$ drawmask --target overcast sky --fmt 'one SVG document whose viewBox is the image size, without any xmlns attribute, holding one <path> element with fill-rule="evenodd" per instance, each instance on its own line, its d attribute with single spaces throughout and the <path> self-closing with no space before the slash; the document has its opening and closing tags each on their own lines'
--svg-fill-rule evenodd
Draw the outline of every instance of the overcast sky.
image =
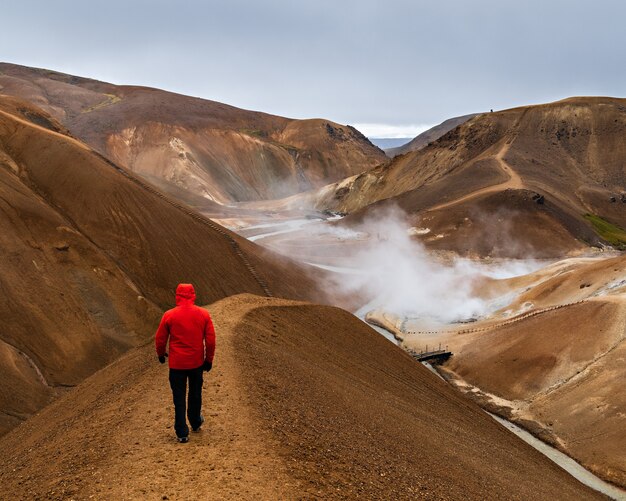
<svg viewBox="0 0 626 501">
<path fill-rule="evenodd" d="M 435 1 L 306 0 L 207 1 L 115 0 L 49 1 L 9 0 L 1 5 L 0 60 L 51 69 L 116 83 L 147 85 L 295 118 L 321 117 L 358 126 L 369 135 L 413 135 L 422 128 L 462 114 L 555 100 L 574 95 L 626 96 L 626 2 L 561 0 L 457 0 Z"/>
</svg>

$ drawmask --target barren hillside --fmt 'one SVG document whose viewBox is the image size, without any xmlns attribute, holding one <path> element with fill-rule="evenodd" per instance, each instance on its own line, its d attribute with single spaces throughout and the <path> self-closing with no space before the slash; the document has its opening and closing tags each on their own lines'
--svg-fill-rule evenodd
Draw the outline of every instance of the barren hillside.
<svg viewBox="0 0 626 501">
<path fill-rule="evenodd" d="M 173 301 L 173 292 L 178 282 L 194 282 L 200 299 L 206 303 L 239 292 L 266 293 L 295 298 L 322 298 L 302 269 L 285 258 L 279 258 L 186 209 L 92 151 L 82 143 L 64 134 L 64 130 L 54 119 L 26 102 L 4 97 L 0 99 L 0 237 L 3 251 L 0 279 L 4 300 L 0 304 L 3 327 L 0 337 L 1 376 L 0 389 L 0 433 L 6 431 L 46 404 L 52 397 L 116 358 L 130 347 L 141 344 L 153 334 L 153 322 Z"/>
<path fill-rule="evenodd" d="M 227 299 L 210 306 L 218 331 L 218 347 L 214 370 L 206 376 L 204 412 L 207 419 L 201 433 L 192 435 L 189 445 L 176 444 L 171 427 L 172 414 L 166 369 L 155 361 L 152 345 L 138 349 L 98 373 L 0 441 L 7 453 L 0 461 L 0 482 L 3 492 L 11 492 L 16 500 L 46 497 L 53 499 L 183 499 L 212 497 L 222 499 L 278 499 L 314 498 L 333 499 L 601 499 L 536 451 L 509 432 L 419 364 L 354 317 L 338 309 L 244 295 Z"/>
<path fill-rule="evenodd" d="M 77 137 L 114 162 L 135 172 L 176 196 L 180 195 L 180 189 L 221 204 L 228 204 L 236 201 L 278 198 L 319 187 L 373 167 L 386 160 L 384 153 L 372 144 L 356 129 L 321 119 L 296 120 L 240 109 L 220 103 L 144 87 L 120 86 L 46 70 L 0 63 L 0 92 L 25 99 L 46 111 L 62 123 Z"/>
<path fill-rule="evenodd" d="M 621 486 L 626 486 L 626 458 L 623 452 L 626 447 L 626 401 L 622 387 L 626 372 L 626 257 L 619 256 L 609 259 L 579 259 L 560 262 L 526 276 L 493 282 L 485 287 L 486 295 L 497 297 L 514 291 L 517 295 L 515 300 L 489 318 L 475 323 L 442 327 L 441 332 L 416 332 L 402 336 L 406 346 L 417 349 L 442 343 L 449 346 L 455 355 L 444 366 L 462 390 L 469 390 L 487 406 L 522 423 L 544 439 L 554 444 L 600 476 Z"/>
<path fill-rule="evenodd" d="M 384 149 L 385 153 L 392 158 L 412 151 L 416 151 L 422 149 L 430 143 L 438 139 L 446 133 L 476 116 L 478 114 L 470 114 L 451 118 L 423 132 L 404 145 L 394 148 Z"/>
<path fill-rule="evenodd" d="M 423 149 L 398 156 L 389 163 L 310 193 L 296 196 L 281 203 L 286 206 L 305 205 L 354 213 L 353 219 L 382 204 L 396 204 L 415 217 L 415 223 L 429 229 L 423 240 L 428 246 L 484 255 L 511 255 L 510 249 L 499 249 L 494 240 L 503 241 L 510 240 L 507 230 L 521 242 L 528 241 L 530 247 L 536 247 L 533 241 L 542 240 L 544 249 L 539 249 L 539 255 L 562 256 L 564 252 L 577 250 L 586 245 L 608 244 L 620 247 L 626 246 L 626 152 L 622 140 L 626 130 L 626 99 L 585 97 L 479 115 L 449 132 Z M 506 219 L 507 224 L 483 224 Z M 461 241 L 466 242 L 465 249 L 461 248 Z"/>
</svg>

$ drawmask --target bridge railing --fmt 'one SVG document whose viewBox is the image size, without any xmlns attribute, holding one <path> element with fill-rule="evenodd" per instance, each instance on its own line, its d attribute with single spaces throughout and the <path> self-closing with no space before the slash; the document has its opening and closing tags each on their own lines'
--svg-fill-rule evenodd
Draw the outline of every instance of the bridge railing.
<svg viewBox="0 0 626 501">
<path fill-rule="evenodd" d="M 427 349 L 418 351 L 411 349 L 407 349 L 407 352 L 415 359 L 419 361 L 441 357 L 449 358 L 452 354 L 452 352 L 448 350 L 448 346 L 442 347 L 440 343 L 439 348 L 432 350 L 428 350 L 428 346 L 425 347 Z"/>
<path fill-rule="evenodd" d="M 440 343 L 437 348 L 430 350 L 427 344 L 424 349 L 420 349 L 419 352 L 410 348 L 407 349 L 407 352 L 413 356 L 426 356 L 438 354 L 449 353 L 448 345 L 442 346 Z"/>
</svg>

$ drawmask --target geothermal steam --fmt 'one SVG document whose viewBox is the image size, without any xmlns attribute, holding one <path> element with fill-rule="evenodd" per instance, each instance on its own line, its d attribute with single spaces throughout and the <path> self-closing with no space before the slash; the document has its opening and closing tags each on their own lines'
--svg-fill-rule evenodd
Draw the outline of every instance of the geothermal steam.
<svg viewBox="0 0 626 501">
<path fill-rule="evenodd" d="M 351 258 L 351 272 L 338 275 L 334 283 L 340 293 L 349 294 L 365 293 L 368 298 L 373 298 L 367 306 L 369 310 L 378 308 L 402 317 L 419 319 L 427 323 L 451 323 L 479 318 L 506 305 L 513 298 L 481 299 L 477 293 L 477 287 L 484 278 L 504 278 L 525 274 L 539 268 L 535 261 L 507 261 L 487 265 L 473 260 L 457 258 L 444 263 L 431 256 L 421 243 L 410 237 L 410 224 L 405 214 L 398 209 L 386 209 L 385 211 L 374 214 L 352 230 L 324 226 L 323 233 L 336 233 L 337 239 L 348 239 L 351 231 L 354 238 L 362 239 L 365 235 L 363 248 Z"/>
</svg>

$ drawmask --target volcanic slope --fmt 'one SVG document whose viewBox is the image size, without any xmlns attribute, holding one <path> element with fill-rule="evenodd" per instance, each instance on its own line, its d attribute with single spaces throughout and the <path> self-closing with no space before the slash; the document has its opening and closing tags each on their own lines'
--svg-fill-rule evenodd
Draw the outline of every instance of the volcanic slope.
<svg viewBox="0 0 626 501">
<path fill-rule="evenodd" d="M 404 154 L 412 151 L 416 151 L 421 149 L 463 123 L 476 116 L 478 114 L 470 114 L 462 116 L 456 117 L 448 119 L 441 123 L 423 132 L 405 144 L 401 146 L 393 148 L 389 148 L 384 150 L 387 155 L 392 158 L 398 155 Z"/>
<path fill-rule="evenodd" d="M 626 377 L 626 255 L 608 259 L 575 259 L 557 263 L 526 276 L 496 282 L 495 287 L 520 292 L 515 300 L 488 321 L 443 328 L 444 334 L 417 333 L 404 336 L 404 343 L 410 347 L 420 349 L 426 344 L 435 345 L 440 342 L 448 345 L 455 354 L 444 367 L 463 389 L 480 398 L 487 407 L 519 422 L 544 439 L 552 443 L 603 478 L 626 488 L 626 396 L 623 390 L 623 382 Z"/>
<path fill-rule="evenodd" d="M 205 377 L 204 414 L 207 419 L 200 434 L 192 434 L 190 444 L 176 444 L 171 426 L 172 414 L 166 368 L 156 363 L 152 345 L 137 349 L 96 374 L 1 440 L 0 445 L 6 452 L 0 460 L 0 485 L 16 499 L 48 498 L 101 499 L 292 499 L 317 497 L 331 499 L 602 499 L 504 428 L 422 366 L 350 314 L 339 309 L 241 294 L 209 306 L 217 327 L 218 341 L 214 370 Z"/>
<path fill-rule="evenodd" d="M 194 282 L 200 300 L 207 303 L 240 292 L 276 295 L 299 299 L 322 298 L 304 271 L 285 258 L 279 258 L 181 206 L 109 162 L 77 140 L 67 136 L 56 120 L 28 103 L 8 97 L 0 97 L 0 238 L 2 253 L 0 276 L 2 330 L 0 337 L 0 432 L 6 432 L 66 388 L 75 384 L 153 334 L 154 321 L 174 302 L 172 293 L 178 282 Z"/>
<path fill-rule="evenodd" d="M 309 203 L 318 207 L 357 213 L 343 225 L 380 205 L 392 203 L 417 216 L 414 221 L 428 231 L 420 238 L 428 247 L 482 255 L 528 255 L 533 248 L 540 256 L 552 257 L 579 250 L 589 244 L 609 243 L 626 246 L 626 169 L 626 151 L 623 140 L 626 129 L 626 99 L 595 97 L 579 97 L 543 105 L 529 106 L 476 116 L 420 150 L 395 157 L 390 163 L 308 194 L 295 197 L 292 203 Z M 529 244 L 523 249 L 508 249 L 502 244 L 512 239 Z"/>
<path fill-rule="evenodd" d="M 47 70 L 0 63 L 0 92 L 25 99 L 48 112 L 66 126 L 73 134 L 117 164 L 128 168 L 186 202 L 185 190 L 189 197 L 202 196 L 210 208 L 210 200 L 225 205 L 236 201 L 273 199 L 316 188 L 371 168 L 384 161 L 387 157 L 354 128 L 319 119 L 295 120 L 241 109 L 215 102 L 144 87 L 115 85 Z"/>
</svg>

